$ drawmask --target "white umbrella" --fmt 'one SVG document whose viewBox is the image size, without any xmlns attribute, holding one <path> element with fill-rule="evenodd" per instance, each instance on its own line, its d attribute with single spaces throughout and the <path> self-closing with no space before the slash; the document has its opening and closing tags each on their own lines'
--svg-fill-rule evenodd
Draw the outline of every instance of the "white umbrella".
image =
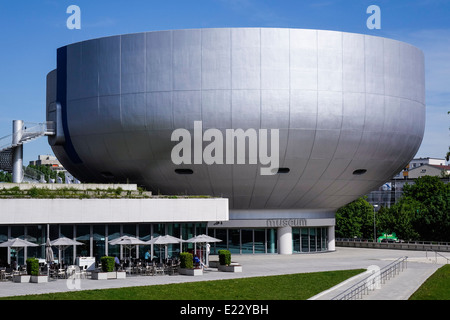
<svg viewBox="0 0 450 320">
<path fill-rule="evenodd" d="M 122 245 L 130 249 L 130 253 L 131 255 L 131 250 L 133 246 L 138 245 L 147 245 L 147 243 L 146 242 L 134 237 L 128 236 L 124 236 L 117 238 L 107 242 L 112 245 Z"/>
<path fill-rule="evenodd" d="M 205 234 L 201 234 L 201 235 L 196 236 L 186 240 L 186 242 L 195 243 L 206 243 L 219 242 L 223 241 L 220 239 L 214 238 Z"/>
<path fill-rule="evenodd" d="M 58 253 L 59 261 L 60 265 L 62 265 L 61 260 L 61 251 L 62 251 L 66 250 L 69 246 L 78 245 L 83 245 L 84 243 L 77 241 L 71 239 L 66 237 L 60 237 L 50 242 L 52 246 L 56 246 L 58 249 Z"/>
<path fill-rule="evenodd" d="M 121 237 L 108 241 L 109 244 L 114 245 L 118 244 L 125 245 L 143 245 L 147 244 L 146 242 L 139 239 L 135 237 L 125 235 Z"/>
<path fill-rule="evenodd" d="M 13 238 L 15 239 L 11 239 L 0 244 L 0 247 L 23 248 L 26 247 L 33 247 L 38 246 L 37 244 L 29 242 L 29 241 L 18 238 Z"/>
<path fill-rule="evenodd" d="M 34 247 L 38 246 L 37 244 L 29 242 L 29 241 L 18 238 L 13 238 L 15 239 L 11 239 L 0 244 L 0 247 L 9 247 L 14 249 L 17 251 L 19 251 L 25 247 Z M 15 266 L 18 267 L 18 266 L 19 265 Z"/>
<path fill-rule="evenodd" d="M 169 235 L 165 235 L 163 236 L 159 236 L 152 239 L 146 242 L 148 244 L 155 244 L 160 246 L 160 262 L 162 262 L 161 250 L 161 246 L 164 245 L 171 244 L 175 244 L 185 242 L 185 241 L 179 238 L 174 237 Z"/>
<path fill-rule="evenodd" d="M 205 234 L 200 234 L 202 235 L 198 235 L 187 240 L 185 241 L 187 242 L 196 244 L 197 243 L 204 243 L 206 244 L 216 242 L 220 242 L 223 240 L 209 236 Z M 205 261 L 206 263 L 204 264 L 209 265 L 209 256 L 208 258 L 209 253 L 206 249 Z"/>
</svg>

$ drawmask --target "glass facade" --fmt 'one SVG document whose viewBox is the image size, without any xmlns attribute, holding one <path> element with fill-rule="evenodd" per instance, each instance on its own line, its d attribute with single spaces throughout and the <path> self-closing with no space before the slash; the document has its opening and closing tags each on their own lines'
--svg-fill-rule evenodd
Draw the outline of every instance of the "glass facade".
<svg viewBox="0 0 450 320">
<path fill-rule="evenodd" d="M 136 258 L 144 258 L 145 253 L 150 250 L 154 258 L 178 256 L 182 250 L 193 252 L 196 246 L 190 243 L 169 245 L 160 247 L 149 245 L 132 246 L 127 248 L 107 243 L 121 236 L 126 235 L 137 237 L 144 241 L 162 235 L 169 234 L 175 237 L 181 237 L 187 239 L 206 232 L 206 223 L 138 224 L 99 224 L 89 225 L 85 224 L 71 225 L 35 225 L 25 226 L 21 225 L 9 226 L 0 226 L 0 243 L 12 238 L 25 239 L 40 246 L 17 249 L 0 248 L 0 267 L 4 267 L 16 262 L 19 266 L 24 265 L 27 257 L 45 258 L 45 243 L 48 235 L 52 241 L 59 237 L 65 237 L 79 241 L 83 245 L 69 246 L 61 250 L 61 259 L 67 265 L 76 263 L 76 257 L 93 256 L 98 261 L 105 255 Z M 59 260 L 59 249 L 54 246 L 54 258 Z M 197 250 L 202 249 L 197 246 Z M 47 236 L 47 227 L 49 232 Z"/>
<path fill-rule="evenodd" d="M 222 242 L 211 243 L 211 254 L 217 254 L 218 250 L 225 249 L 229 250 L 233 254 L 256 254 L 277 253 L 277 232 L 276 228 L 252 229 L 209 229 L 208 235 L 222 240 Z"/>
<path fill-rule="evenodd" d="M 307 228 L 305 227 L 303 228 L 292 228 L 293 253 L 307 253 L 327 251 L 328 249 L 328 227 L 311 227 Z"/>
<path fill-rule="evenodd" d="M 122 248 L 118 245 L 111 245 L 107 242 L 124 235 L 138 237 L 145 242 L 160 235 L 168 234 L 185 240 L 200 234 L 207 234 L 223 241 L 210 244 L 210 253 L 214 255 L 221 249 L 227 249 L 233 254 L 276 254 L 278 250 L 277 235 L 277 228 L 207 228 L 205 223 L 152 223 L 132 224 L 98 224 L 90 225 L 86 224 L 70 225 L 32 225 L 0 226 L 0 243 L 8 239 L 18 237 L 40 245 L 36 247 L 29 247 L 19 250 L 0 248 L 0 266 L 6 266 L 14 261 L 19 265 L 24 265 L 27 257 L 45 258 L 45 244 L 48 230 L 51 241 L 62 236 L 79 241 L 83 245 L 69 246 L 61 250 L 61 258 L 66 265 L 76 263 L 76 257 L 94 256 L 98 262 L 103 255 L 122 257 L 144 258 L 145 253 L 150 250 L 153 258 L 167 258 L 177 256 L 183 251 L 193 252 L 202 257 L 205 248 L 191 243 L 174 244 L 160 247 L 148 245 L 133 246 L 129 248 Z M 328 227 L 292 227 L 292 235 L 293 253 L 307 253 L 327 251 L 328 239 Z M 54 247 L 55 260 L 59 258 L 59 249 Z"/>
<path fill-rule="evenodd" d="M 278 244 L 277 241 L 277 228 L 251 229 L 231 229 L 209 229 L 209 235 L 222 240 L 221 242 L 211 244 L 211 254 L 216 254 L 219 249 L 226 249 L 235 254 L 264 254 L 277 253 Z M 292 230 L 293 253 L 303 253 L 322 252 L 328 250 L 328 227 L 307 227 L 297 228 L 293 227 Z"/>
</svg>

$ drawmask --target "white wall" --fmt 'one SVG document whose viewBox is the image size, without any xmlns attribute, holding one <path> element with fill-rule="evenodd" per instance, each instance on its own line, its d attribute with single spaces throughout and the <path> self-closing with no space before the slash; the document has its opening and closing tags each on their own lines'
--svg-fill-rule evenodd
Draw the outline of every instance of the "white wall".
<svg viewBox="0 0 450 320">
<path fill-rule="evenodd" d="M 194 199 L 189 199 L 0 199 L 0 224 L 33 224 L 84 223 L 135 223 L 158 222 L 189 222 L 212 221 L 225 221 L 229 219 L 228 206 L 228 199 L 221 198 L 207 199 Z"/>
</svg>

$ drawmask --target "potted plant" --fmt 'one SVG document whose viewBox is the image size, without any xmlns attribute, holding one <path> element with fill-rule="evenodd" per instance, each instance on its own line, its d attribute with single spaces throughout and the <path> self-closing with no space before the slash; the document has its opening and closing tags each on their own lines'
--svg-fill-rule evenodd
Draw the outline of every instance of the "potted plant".
<svg viewBox="0 0 450 320">
<path fill-rule="evenodd" d="M 124 272 L 118 272 L 114 271 L 115 263 L 115 258 L 110 256 L 104 256 L 100 258 L 101 264 L 101 271 L 96 271 L 92 273 L 92 278 L 95 279 L 99 280 L 114 279 L 121 279 L 125 278 L 126 273 Z"/>
<path fill-rule="evenodd" d="M 218 267 L 219 271 L 230 272 L 242 272 L 242 266 L 236 263 L 232 263 L 231 260 L 231 255 L 230 251 L 222 249 L 218 251 L 219 257 L 219 265 Z"/>
<path fill-rule="evenodd" d="M 17 275 L 18 274 L 13 275 L 13 281 L 16 283 L 25 283 L 30 282 L 31 277 L 31 273 L 28 270 L 28 260 L 29 260 L 28 258 L 26 262 L 27 266 L 27 274 L 23 274 Z"/>
<path fill-rule="evenodd" d="M 183 275 L 188 275 L 195 276 L 202 275 L 204 271 L 200 268 L 201 269 L 194 269 L 193 260 L 193 256 L 191 253 L 187 252 L 183 252 L 181 253 L 180 254 L 180 266 L 179 273 Z"/>
<path fill-rule="evenodd" d="M 39 260 L 35 258 L 31 258 L 27 259 L 27 274 L 31 275 L 30 280 L 33 283 L 39 283 L 48 282 L 48 276 L 46 275 L 40 275 L 39 272 Z"/>
</svg>

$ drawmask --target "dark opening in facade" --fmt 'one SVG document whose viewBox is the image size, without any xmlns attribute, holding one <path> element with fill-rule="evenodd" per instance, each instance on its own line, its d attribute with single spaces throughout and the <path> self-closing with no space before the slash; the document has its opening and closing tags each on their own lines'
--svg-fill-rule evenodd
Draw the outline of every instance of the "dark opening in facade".
<svg viewBox="0 0 450 320">
<path fill-rule="evenodd" d="M 114 175 L 112 173 L 108 172 L 101 172 L 101 175 L 105 178 L 109 179 L 113 179 L 114 177 Z"/>
<path fill-rule="evenodd" d="M 290 171 L 290 169 L 288 168 L 278 168 L 277 174 L 278 172 L 278 174 L 285 173 L 289 173 Z"/>
<path fill-rule="evenodd" d="M 175 169 L 175 173 L 183 175 L 188 175 L 193 174 L 193 170 L 191 169 Z"/>
<path fill-rule="evenodd" d="M 353 174 L 354 175 L 362 175 L 366 173 L 368 171 L 365 169 L 358 169 L 354 171 Z"/>
</svg>

